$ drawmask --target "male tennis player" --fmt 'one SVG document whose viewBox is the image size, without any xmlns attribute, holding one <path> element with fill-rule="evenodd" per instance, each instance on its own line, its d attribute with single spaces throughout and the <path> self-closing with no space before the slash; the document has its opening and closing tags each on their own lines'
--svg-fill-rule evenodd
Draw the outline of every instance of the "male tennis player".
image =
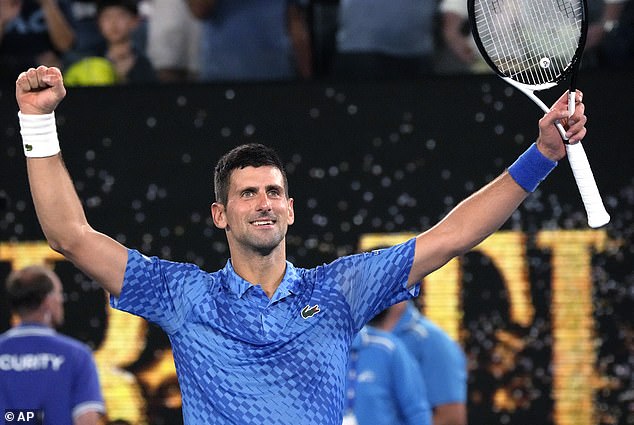
<svg viewBox="0 0 634 425">
<path fill-rule="evenodd" d="M 210 210 L 215 225 L 226 232 L 231 256 L 223 269 L 207 274 L 196 266 L 149 258 L 90 227 L 61 157 L 53 111 L 66 94 L 59 69 L 41 67 L 23 72 L 16 81 L 16 94 L 31 191 L 38 217 L 49 244 L 111 293 L 112 306 L 136 314 L 160 325 L 170 337 L 183 398 L 183 411 L 185 424 L 309 424 L 341 425 L 344 403 L 344 381 L 348 351 L 354 336 L 370 318 L 385 308 L 418 293 L 420 280 L 455 256 L 469 250 L 501 226 L 509 216 L 566 153 L 554 122 L 562 119 L 573 142 L 586 136 L 584 109 L 579 92 L 575 114 L 567 120 L 567 98 L 564 94 L 540 121 L 538 140 L 505 173 L 465 200 L 435 226 L 407 242 L 387 249 L 340 258 L 332 263 L 312 269 L 298 268 L 286 261 L 285 235 L 295 216 L 283 166 L 274 151 L 261 145 L 245 145 L 236 148 L 221 158 L 215 169 L 215 201 Z"/>
</svg>

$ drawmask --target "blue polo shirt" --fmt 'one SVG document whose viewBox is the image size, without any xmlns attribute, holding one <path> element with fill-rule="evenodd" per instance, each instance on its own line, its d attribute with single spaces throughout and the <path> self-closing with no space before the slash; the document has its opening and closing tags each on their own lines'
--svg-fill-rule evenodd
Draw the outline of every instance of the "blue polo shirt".
<svg viewBox="0 0 634 425">
<path fill-rule="evenodd" d="M 45 424 L 64 425 L 73 425 L 73 418 L 89 411 L 105 412 L 104 404 L 100 389 L 98 377 L 90 349 L 82 343 L 69 337 L 59 334 L 52 329 L 41 325 L 26 324 L 11 329 L 0 335 L 0 412 L 4 413 L 5 409 L 37 409 L 43 411 Z"/>
<path fill-rule="evenodd" d="M 353 412 L 358 425 L 432 425 L 431 409 L 427 400 L 426 389 L 419 367 L 401 341 L 391 333 L 385 332 L 367 325 L 355 338 L 351 347 L 347 384 L 347 409 Z"/>
<path fill-rule="evenodd" d="M 437 325 L 419 313 L 414 304 L 410 303 L 392 332 L 403 341 L 420 366 L 427 389 L 428 398 L 432 408 L 441 404 L 454 403 L 465 403 L 467 391 L 467 372 L 466 359 L 462 348 L 453 340 Z"/>
<path fill-rule="evenodd" d="M 329 264 L 310 269 L 298 268 L 287 262 L 285 276 L 270 300 L 259 286 L 250 284 L 235 273 L 229 260 L 220 271 L 208 273 L 191 264 L 176 263 L 144 256 L 130 249 L 122 291 L 119 298 L 110 298 L 113 307 L 141 316 L 163 328 L 170 337 L 183 400 L 183 415 L 186 424 L 242 424 L 293 425 L 308 421 L 312 424 L 341 425 L 344 400 L 345 374 L 349 347 L 354 336 L 370 318 L 390 305 L 418 294 L 419 286 L 407 290 L 407 280 L 413 261 L 414 239 L 406 243 L 382 250 L 343 257 Z"/>
</svg>

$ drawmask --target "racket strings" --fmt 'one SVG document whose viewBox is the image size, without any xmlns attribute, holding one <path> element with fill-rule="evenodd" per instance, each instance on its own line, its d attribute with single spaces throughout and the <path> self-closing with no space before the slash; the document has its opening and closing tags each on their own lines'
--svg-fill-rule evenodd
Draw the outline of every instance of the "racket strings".
<svg viewBox="0 0 634 425">
<path fill-rule="evenodd" d="M 565 75 L 572 62 L 578 48 L 583 16 L 583 7 L 579 0 L 475 0 L 474 6 L 476 30 L 486 53 L 501 73 L 525 84 L 536 85 L 557 81 Z"/>
</svg>

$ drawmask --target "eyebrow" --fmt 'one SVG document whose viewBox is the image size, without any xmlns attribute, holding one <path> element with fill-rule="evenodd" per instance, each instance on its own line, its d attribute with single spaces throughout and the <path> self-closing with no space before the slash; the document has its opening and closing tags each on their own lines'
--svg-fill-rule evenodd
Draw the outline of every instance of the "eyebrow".
<svg viewBox="0 0 634 425">
<path fill-rule="evenodd" d="M 275 184 L 271 184 L 266 186 L 265 187 L 265 191 L 273 190 L 277 190 L 281 192 L 282 193 L 284 193 L 284 189 L 283 186 Z M 242 188 L 238 189 L 239 192 L 250 191 L 256 192 L 260 189 L 256 186 L 247 186 Z"/>
</svg>

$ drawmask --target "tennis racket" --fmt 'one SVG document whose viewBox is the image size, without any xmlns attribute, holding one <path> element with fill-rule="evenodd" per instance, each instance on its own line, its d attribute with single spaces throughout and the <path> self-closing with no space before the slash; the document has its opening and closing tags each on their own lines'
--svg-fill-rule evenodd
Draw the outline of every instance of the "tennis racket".
<svg viewBox="0 0 634 425">
<path fill-rule="evenodd" d="M 569 115 L 573 115 L 575 108 L 576 76 L 585 43 L 587 28 L 587 7 L 584 0 L 468 0 L 468 11 L 473 35 L 479 50 L 487 63 L 502 79 L 525 94 L 546 113 L 550 109 L 533 93 L 553 87 L 570 76 L 568 100 Z M 566 145 L 567 155 L 587 213 L 589 227 L 596 228 L 607 224 L 610 218 L 604 206 L 583 146 L 580 142 Z M 556 123 L 562 137 L 567 142 L 563 125 Z"/>
</svg>

